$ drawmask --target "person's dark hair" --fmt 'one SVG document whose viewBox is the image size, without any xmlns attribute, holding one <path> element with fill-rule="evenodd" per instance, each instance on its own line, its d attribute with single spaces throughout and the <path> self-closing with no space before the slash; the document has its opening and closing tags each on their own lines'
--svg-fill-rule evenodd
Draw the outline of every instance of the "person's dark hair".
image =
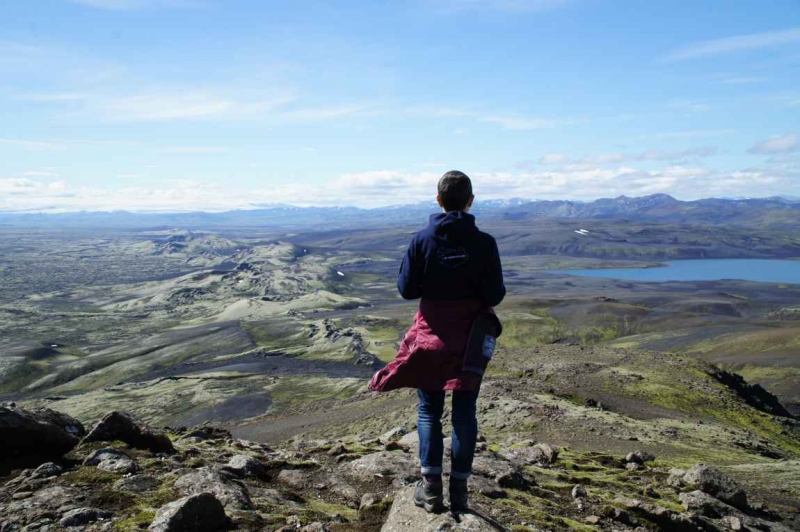
<svg viewBox="0 0 800 532">
<path fill-rule="evenodd" d="M 453 170 L 445 173 L 440 179 L 438 185 L 438 194 L 441 200 L 442 205 L 446 211 L 459 211 L 465 208 L 473 194 L 471 180 L 467 175 L 459 171 Z"/>
</svg>

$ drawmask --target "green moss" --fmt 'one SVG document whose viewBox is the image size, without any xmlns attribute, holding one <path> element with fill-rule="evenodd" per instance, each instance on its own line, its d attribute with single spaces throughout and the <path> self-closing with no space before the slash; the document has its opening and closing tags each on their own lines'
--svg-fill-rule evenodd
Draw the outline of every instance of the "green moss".
<svg viewBox="0 0 800 532">
<path fill-rule="evenodd" d="M 80 486 L 104 486 L 112 484 L 121 478 L 121 475 L 100 470 L 95 467 L 86 466 L 64 474 L 61 479 Z"/>
<path fill-rule="evenodd" d="M 156 510 L 146 509 L 140 509 L 128 517 L 114 523 L 114 530 L 118 532 L 133 532 L 141 530 L 151 524 L 156 514 Z"/>
<path fill-rule="evenodd" d="M 358 514 L 360 521 L 366 521 L 370 522 L 382 520 L 382 516 L 389 511 L 393 503 L 394 499 L 393 497 L 387 497 L 376 504 L 359 511 Z"/>
<path fill-rule="evenodd" d="M 580 532 L 593 532 L 599 529 L 595 526 L 584 524 L 574 520 L 564 517 L 560 517 L 559 521 L 572 530 Z"/>
<path fill-rule="evenodd" d="M 338 515 L 345 517 L 349 521 L 355 521 L 359 519 L 358 511 L 344 505 L 334 504 L 326 502 L 320 499 L 310 499 L 306 501 L 306 514 L 313 519 L 316 519 L 321 514 L 325 518 L 329 518 Z"/>
</svg>

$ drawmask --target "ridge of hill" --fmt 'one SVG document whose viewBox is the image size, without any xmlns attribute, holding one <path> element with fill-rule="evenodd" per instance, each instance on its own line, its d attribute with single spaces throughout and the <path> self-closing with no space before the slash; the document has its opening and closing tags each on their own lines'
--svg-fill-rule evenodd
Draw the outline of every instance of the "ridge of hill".
<svg viewBox="0 0 800 532">
<path fill-rule="evenodd" d="M 587 202 L 564 200 L 533 200 L 519 199 L 478 201 L 473 211 L 489 220 L 519 220 L 537 218 L 627 219 L 633 221 L 706 224 L 714 225 L 727 224 L 776 229 L 796 227 L 800 218 L 800 202 L 780 197 L 733 199 L 711 198 L 692 201 L 680 201 L 666 194 L 655 194 L 650 196 L 605 198 Z M 429 202 L 369 209 L 350 207 L 302 207 L 287 205 L 256 206 L 252 209 L 217 212 L 157 213 L 137 213 L 124 211 L 104 212 L 32 213 L 0 213 L 0 224 L 9 226 L 46 227 L 55 224 L 70 227 L 100 226 L 109 227 L 177 227 L 181 228 L 258 227 L 282 228 L 307 227 L 322 224 L 330 228 L 368 225 L 382 227 L 392 224 L 418 224 L 424 215 L 436 209 Z"/>
</svg>

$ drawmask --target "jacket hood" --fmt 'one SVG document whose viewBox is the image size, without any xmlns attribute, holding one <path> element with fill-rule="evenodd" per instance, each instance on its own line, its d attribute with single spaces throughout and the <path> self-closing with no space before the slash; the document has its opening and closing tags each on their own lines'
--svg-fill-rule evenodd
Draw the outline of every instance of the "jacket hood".
<svg viewBox="0 0 800 532">
<path fill-rule="evenodd" d="M 478 230 L 475 224 L 475 217 L 471 214 L 460 211 L 453 211 L 451 212 L 434 214 L 430 216 L 430 224 L 434 229 L 435 235 L 457 242 L 462 240 L 476 232 Z"/>
</svg>

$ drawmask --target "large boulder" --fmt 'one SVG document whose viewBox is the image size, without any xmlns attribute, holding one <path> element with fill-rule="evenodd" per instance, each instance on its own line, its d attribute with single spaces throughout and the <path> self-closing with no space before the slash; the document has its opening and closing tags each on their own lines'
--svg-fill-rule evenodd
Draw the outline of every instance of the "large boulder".
<svg viewBox="0 0 800 532">
<path fill-rule="evenodd" d="M 103 471 L 121 474 L 129 474 L 137 472 L 139 468 L 138 464 L 130 457 L 125 453 L 113 448 L 104 448 L 94 452 L 84 460 L 83 464 L 87 466 L 94 466 Z"/>
<path fill-rule="evenodd" d="M 253 477 L 262 479 L 266 477 L 267 473 L 265 468 L 261 462 L 249 455 L 234 455 L 229 461 L 224 469 L 240 477 Z"/>
<path fill-rule="evenodd" d="M 706 517 L 715 518 L 721 518 L 727 516 L 738 516 L 742 513 L 735 508 L 699 490 L 687 493 L 680 493 L 679 499 L 686 510 Z"/>
<path fill-rule="evenodd" d="M 95 508 L 85 507 L 68 511 L 62 518 L 60 521 L 60 525 L 65 528 L 72 527 L 84 526 L 94 522 L 110 518 L 113 514 L 110 512 Z"/>
<path fill-rule="evenodd" d="M 229 528 L 230 522 L 220 501 L 211 493 L 204 492 L 174 501 L 164 506 L 158 510 L 154 519 L 148 529 L 151 532 L 215 532 Z"/>
<path fill-rule="evenodd" d="M 418 478 L 420 474 L 413 458 L 405 454 L 383 451 L 363 456 L 342 466 L 342 472 L 346 475 L 361 481 L 368 482 L 381 478 L 390 481 L 398 487 Z"/>
<path fill-rule="evenodd" d="M 196 495 L 206 492 L 211 494 L 226 508 L 232 508 L 242 510 L 252 510 L 253 506 L 250 496 L 245 486 L 234 479 L 232 475 L 223 473 L 209 468 L 202 468 L 182 476 L 175 482 L 174 486 L 178 492 L 185 496 Z"/>
<path fill-rule="evenodd" d="M 492 480 L 497 483 L 502 488 L 525 489 L 533 482 L 526 478 L 514 463 L 491 455 L 486 456 L 479 456 L 474 459 L 472 471 L 475 476 L 481 476 Z"/>
<path fill-rule="evenodd" d="M 411 486 L 403 489 L 396 495 L 388 516 L 380 532 L 436 532 L 445 530 L 452 531 L 493 532 L 498 530 L 488 522 L 472 514 L 461 514 L 457 520 L 450 513 L 432 514 L 414 505 L 413 498 L 415 487 Z"/>
<path fill-rule="evenodd" d="M 529 445 L 513 447 L 500 452 L 501 456 L 517 466 L 523 466 L 534 465 L 542 467 L 549 467 L 555 464 L 559 455 L 559 448 L 546 443 L 539 443 L 527 442 Z"/>
<path fill-rule="evenodd" d="M 160 484 L 159 480 L 157 477 L 149 475 L 140 474 L 122 478 L 115 482 L 112 488 L 117 491 L 126 491 L 134 493 L 143 493 L 156 490 Z"/>
<path fill-rule="evenodd" d="M 127 413 L 114 411 L 107 414 L 100 420 L 83 440 L 87 442 L 101 441 L 100 442 L 122 441 L 137 449 L 146 449 L 156 453 L 171 453 L 175 451 L 171 441 L 165 434 L 156 432 L 147 427 L 141 426 Z"/>
<path fill-rule="evenodd" d="M 685 484 L 710 495 L 730 505 L 743 510 L 748 508 L 747 496 L 745 491 L 735 482 L 715 467 L 703 464 L 698 464 L 688 470 L 682 479 Z"/>
<path fill-rule="evenodd" d="M 45 408 L 26 410 L 18 408 L 0 407 L 0 455 L 5 460 L 21 456 L 59 458 L 70 451 L 80 442 L 80 438 L 85 434 L 85 429 L 79 421 L 67 415 Z"/>
<path fill-rule="evenodd" d="M 30 497 L 12 501 L 6 508 L 7 515 L 18 517 L 33 516 L 48 513 L 65 512 L 78 507 L 80 503 L 85 497 L 81 490 L 71 487 L 56 485 L 34 492 Z"/>
</svg>

